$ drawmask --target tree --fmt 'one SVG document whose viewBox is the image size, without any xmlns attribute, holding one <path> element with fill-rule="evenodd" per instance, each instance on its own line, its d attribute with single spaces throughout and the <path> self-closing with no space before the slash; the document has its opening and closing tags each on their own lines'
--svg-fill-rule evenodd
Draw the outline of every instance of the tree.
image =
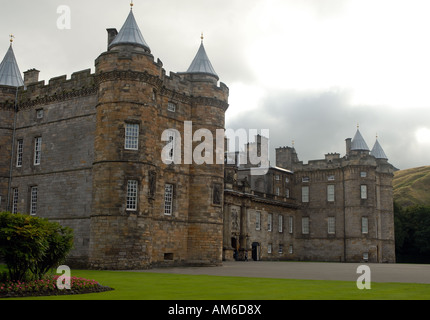
<svg viewBox="0 0 430 320">
<path fill-rule="evenodd" d="M 416 206 L 403 208 L 396 204 L 394 207 L 395 220 L 396 248 L 397 262 L 417 262 L 426 263 L 430 262 L 430 207 L 422 206 Z"/>
</svg>

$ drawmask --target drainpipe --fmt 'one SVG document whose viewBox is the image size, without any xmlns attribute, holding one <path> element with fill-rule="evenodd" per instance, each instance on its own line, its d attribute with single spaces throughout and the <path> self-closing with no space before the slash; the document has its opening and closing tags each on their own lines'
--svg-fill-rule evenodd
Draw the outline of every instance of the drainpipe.
<svg viewBox="0 0 430 320">
<path fill-rule="evenodd" d="M 346 199 L 345 180 L 345 169 L 346 168 L 342 167 L 342 175 L 343 193 L 343 207 L 344 225 L 344 233 L 343 237 L 344 243 L 344 262 L 347 262 L 347 258 L 346 239 Z"/>
</svg>

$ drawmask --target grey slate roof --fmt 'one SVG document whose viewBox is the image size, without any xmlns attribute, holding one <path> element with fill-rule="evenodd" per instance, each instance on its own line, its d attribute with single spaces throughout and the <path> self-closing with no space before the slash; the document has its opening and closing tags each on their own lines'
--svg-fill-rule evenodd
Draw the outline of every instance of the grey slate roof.
<svg viewBox="0 0 430 320">
<path fill-rule="evenodd" d="M 130 44 L 142 47 L 146 50 L 150 52 L 150 49 L 143 36 L 138 26 L 136 21 L 132 9 L 130 12 L 123 26 L 118 34 L 109 46 L 109 50 L 110 49 L 115 46 L 125 44 Z"/>
<path fill-rule="evenodd" d="M 186 73 L 196 73 L 207 74 L 212 75 L 219 79 L 219 78 L 212 65 L 209 59 L 203 44 L 203 41 L 193 61 L 188 69 Z"/>
<path fill-rule="evenodd" d="M 388 158 L 385 153 L 378 140 L 376 140 L 375 144 L 371 152 L 371 155 L 378 159 L 383 159 L 388 160 Z"/>
<path fill-rule="evenodd" d="M 358 128 L 357 131 L 357 132 L 351 144 L 351 150 L 360 151 L 370 151 L 370 150 L 367 145 Z"/>
<path fill-rule="evenodd" d="M 4 85 L 8 86 L 19 87 L 24 85 L 24 82 L 16 60 L 12 45 L 10 45 L 9 49 L 0 65 L 0 85 Z"/>
</svg>

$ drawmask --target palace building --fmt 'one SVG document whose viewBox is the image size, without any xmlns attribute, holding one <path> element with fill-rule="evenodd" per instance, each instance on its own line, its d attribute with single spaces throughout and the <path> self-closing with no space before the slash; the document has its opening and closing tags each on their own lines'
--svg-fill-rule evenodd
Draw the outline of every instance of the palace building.
<svg viewBox="0 0 430 320">
<path fill-rule="evenodd" d="M 192 134 L 201 129 L 208 130 L 215 138 L 217 131 L 225 129 L 225 113 L 228 107 L 229 89 L 220 79 L 209 59 L 202 41 L 188 70 L 167 75 L 160 60 L 154 57 L 138 26 L 132 8 L 121 30 L 107 29 L 108 47 L 95 61 L 95 72 L 91 73 L 90 69 L 50 79 L 48 83 L 39 80 L 39 70 L 31 69 L 21 75 L 12 42 L 0 66 L 0 210 L 40 216 L 74 229 L 75 246 L 68 260 L 69 265 L 98 269 L 141 269 L 169 265 L 221 265 L 223 260 L 241 259 L 268 260 L 351 261 L 395 262 L 392 181 L 394 167 L 389 163 L 379 143 L 370 152 L 359 131 L 353 140 L 348 139 L 345 157 L 333 154 L 307 164 L 300 162 L 294 148 L 277 148 L 276 167 L 270 167 L 264 176 L 251 175 L 252 167 L 235 164 L 189 164 L 175 163 L 175 153 L 183 150 L 172 147 L 166 155 L 172 162 L 161 158 L 167 144 L 174 146 L 178 139 L 177 132 L 184 132 L 186 122 L 192 122 Z M 199 144 L 191 138 L 193 150 Z"/>
</svg>

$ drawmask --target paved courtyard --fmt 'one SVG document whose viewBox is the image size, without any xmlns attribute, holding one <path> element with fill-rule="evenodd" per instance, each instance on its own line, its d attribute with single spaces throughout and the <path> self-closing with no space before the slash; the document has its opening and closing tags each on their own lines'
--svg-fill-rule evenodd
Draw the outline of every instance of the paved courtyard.
<svg viewBox="0 0 430 320">
<path fill-rule="evenodd" d="M 324 263 L 302 262 L 255 262 L 224 262 L 222 267 L 189 267 L 167 268 L 160 268 L 148 270 L 142 272 L 157 273 L 165 273 L 195 275 L 205 275 L 243 277 L 278 278 L 283 279 L 333 280 L 348 281 L 356 281 L 360 275 L 357 272 L 357 268 L 364 264 L 353 263 Z M 371 282 L 392 282 L 415 283 L 423 283 L 430 284 L 430 265 L 398 264 L 365 264 L 371 268 Z"/>
</svg>

